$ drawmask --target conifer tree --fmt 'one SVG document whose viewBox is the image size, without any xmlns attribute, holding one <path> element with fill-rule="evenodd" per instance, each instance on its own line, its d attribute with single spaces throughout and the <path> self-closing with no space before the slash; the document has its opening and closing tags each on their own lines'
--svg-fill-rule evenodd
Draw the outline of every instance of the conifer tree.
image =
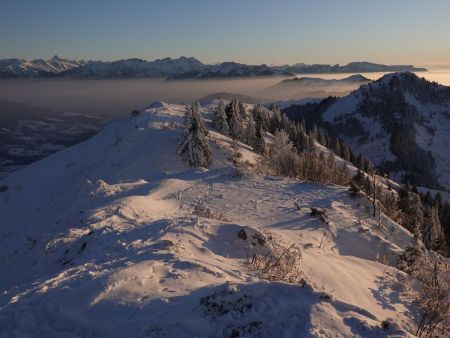
<svg viewBox="0 0 450 338">
<path fill-rule="evenodd" d="M 264 154 L 266 145 L 265 142 L 264 135 L 264 131 L 261 126 L 256 125 L 255 144 L 253 145 L 254 151 L 260 154 Z"/>
<path fill-rule="evenodd" d="M 295 169 L 295 162 L 296 156 L 293 150 L 293 146 L 291 142 L 287 133 L 283 130 L 277 130 L 275 133 L 273 143 L 270 149 L 270 155 L 267 159 L 270 166 L 276 175 L 289 176 L 294 176 L 297 174 Z"/>
<path fill-rule="evenodd" d="M 438 212 L 436 207 L 432 206 L 427 212 L 427 217 L 424 223 L 422 230 L 422 238 L 425 245 L 428 249 L 438 251 L 445 248 L 445 239 L 442 227 L 439 218 Z"/>
<path fill-rule="evenodd" d="M 238 109 L 240 117 L 242 120 L 246 119 L 246 114 L 247 116 L 245 106 L 242 100 L 241 99 L 238 103 Z"/>
<path fill-rule="evenodd" d="M 335 177 L 337 169 L 336 164 L 335 156 L 333 152 L 330 151 L 328 157 L 327 162 L 328 172 L 330 179 L 330 181 L 333 181 Z"/>
<path fill-rule="evenodd" d="M 297 129 L 296 141 L 295 146 L 297 150 L 298 153 L 302 153 L 306 151 L 308 151 L 309 144 L 309 140 L 306 134 L 302 124 L 298 124 Z"/>
<path fill-rule="evenodd" d="M 271 103 L 269 110 L 274 113 L 278 111 L 279 111 L 279 110 L 276 104 L 275 103 Z"/>
<path fill-rule="evenodd" d="M 342 154 L 342 158 L 346 161 L 350 161 L 351 158 L 350 154 L 350 150 L 347 144 L 343 144 Z"/>
<path fill-rule="evenodd" d="M 243 133 L 243 128 L 242 123 L 238 115 L 238 113 L 234 112 L 233 113 L 230 122 L 230 135 L 234 138 L 239 140 L 242 139 Z"/>
<path fill-rule="evenodd" d="M 423 211 L 421 202 L 420 197 L 416 194 L 411 192 L 409 195 L 409 207 L 406 212 L 407 216 L 407 227 L 414 235 L 420 236 L 421 231 L 421 227 L 423 223 Z"/>
<path fill-rule="evenodd" d="M 230 122 L 233 115 L 239 114 L 239 109 L 238 102 L 234 99 L 232 99 L 226 107 L 226 112 L 228 124 L 230 125 Z"/>
<path fill-rule="evenodd" d="M 323 129 L 321 127 L 318 131 L 318 141 L 321 145 L 326 146 L 326 142 L 325 133 Z"/>
<path fill-rule="evenodd" d="M 272 103 L 270 107 L 272 114 L 270 121 L 270 128 L 269 128 L 271 133 L 275 133 L 276 130 L 281 128 L 281 113 L 279 109 Z"/>
<path fill-rule="evenodd" d="M 316 125 L 317 124 L 314 124 L 312 129 L 309 134 L 309 136 L 314 140 L 312 141 L 317 141 L 318 137 L 318 129 Z"/>
<path fill-rule="evenodd" d="M 313 152 L 315 151 L 315 140 L 316 140 L 313 134 L 310 134 L 307 138 L 307 151 L 312 153 Z"/>
<path fill-rule="evenodd" d="M 225 110 L 225 106 L 223 102 L 224 101 L 220 101 L 214 116 L 213 123 L 214 126 L 216 130 L 225 135 L 227 135 L 230 133 L 230 129 L 227 120 L 227 118 Z"/>
<path fill-rule="evenodd" d="M 191 166 L 198 167 L 208 167 L 211 162 L 211 149 L 207 141 L 208 132 L 204 124 L 204 122 L 198 110 L 198 104 L 193 104 L 186 107 L 184 122 L 184 130 L 178 148 L 178 153 L 183 156 Z"/>
<path fill-rule="evenodd" d="M 359 154 L 357 157 L 356 161 L 356 165 L 360 170 L 365 171 L 366 167 L 365 169 L 365 164 L 362 154 Z"/>
<path fill-rule="evenodd" d="M 285 114 L 281 114 L 281 129 L 282 129 L 289 133 L 289 131 L 291 127 L 291 123 L 289 119 Z"/>
<path fill-rule="evenodd" d="M 340 143 L 338 138 L 336 138 L 335 141 L 333 148 L 334 153 L 339 156 L 341 156 L 341 148 Z"/>
<path fill-rule="evenodd" d="M 256 143 L 256 127 L 252 114 L 249 114 L 246 127 L 245 134 L 246 141 L 250 146 L 254 147 Z"/>
</svg>

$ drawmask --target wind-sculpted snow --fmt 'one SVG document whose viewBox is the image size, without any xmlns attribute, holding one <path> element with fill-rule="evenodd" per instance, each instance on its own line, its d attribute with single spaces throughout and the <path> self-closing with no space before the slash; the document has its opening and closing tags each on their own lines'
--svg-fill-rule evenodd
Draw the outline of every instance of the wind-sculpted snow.
<svg viewBox="0 0 450 338">
<path fill-rule="evenodd" d="M 209 170 L 189 168 L 176 153 L 184 107 L 161 103 L 152 105 L 137 115 L 114 122 L 90 140 L 50 156 L 0 181 L 8 190 L 0 193 L 0 213 L 2 217 L 0 232 L 0 337 L 262 337 L 387 337 L 408 337 L 416 310 L 404 296 L 409 280 L 408 276 L 392 267 L 399 252 L 410 242 L 411 235 L 388 218 L 382 218 L 381 223 L 371 217 L 366 201 L 352 199 L 345 188 L 271 177 L 237 176 L 231 162 L 231 139 L 212 131 L 209 137 L 213 150 L 213 165 Z M 268 280 L 248 263 L 250 253 L 267 254 L 271 249 L 271 242 L 286 246 L 294 245 L 301 250 L 301 277 L 291 284 Z M 258 156 L 247 146 L 239 145 L 243 158 L 254 163 Z M 312 207 L 326 210 L 326 221 L 310 216 Z M 200 109 L 209 124 L 211 107 Z"/>
</svg>

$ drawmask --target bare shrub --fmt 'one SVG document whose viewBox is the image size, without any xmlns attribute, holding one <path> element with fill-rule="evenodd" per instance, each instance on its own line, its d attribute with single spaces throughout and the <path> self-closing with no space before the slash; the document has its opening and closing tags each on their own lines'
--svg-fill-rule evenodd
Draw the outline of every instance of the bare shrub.
<svg viewBox="0 0 450 338">
<path fill-rule="evenodd" d="M 435 262 L 433 270 L 428 272 L 423 280 L 423 290 L 419 295 L 417 301 L 421 314 L 421 318 L 417 330 L 416 335 L 420 337 L 450 336 L 450 276 L 449 271 L 445 269 L 444 265 L 436 263 Z M 427 270 L 431 270 L 429 265 Z"/>
<path fill-rule="evenodd" d="M 444 258 L 426 250 L 422 242 L 415 238 L 412 244 L 406 248 L 405 252 L 400 257 L 402 263 L 399 268 L 403 270 L 421 282 L 421 289 L 412 297 L 417 304 L 421 314 L 416 333 L 420 337 L 441 337 L 450 335 L 450 263 Z"/>
<path fill-rule="evenodd" d="M 328 231 L 326 230 L 324 230 L 322 236 L 319 246 L 319 248 L 326 248 L 332 241 L 332 237 L 328 235 Z"/>
<path fill-rule="evenodd" d="M 318 154 L 314 151 L 305 151 L 299 152 L 294 146 L 287 133 L 283 130 L 277 130 L 274 136 L 273 143 L 268 147 L 268 151 L 258 160 L 258 169 L 262 174 L 287 177 L 315 182 L 347 185 L 350 181 L 346 169 L 341 167 L 336 166 L 334 155 L 332 153 L 327 160 L 323 151 Z"/>
<path fill-rule="evenodd" d="M 265 244 L 268 249 L 266 253 L 259 253 L 255 250 L 249 255 L 248 262 L 251 268 L 258 272 L 263 278 L 273 281 L 281 281 L 291 283 L 297 282 L 300 280 L 301 272 L 301 262 L 302 256 L 300 248 L 294 245 L 295 244 L 286 245 L 280 241 L 275 240 L 273 237 L 268 237 Z"/>
</svg>

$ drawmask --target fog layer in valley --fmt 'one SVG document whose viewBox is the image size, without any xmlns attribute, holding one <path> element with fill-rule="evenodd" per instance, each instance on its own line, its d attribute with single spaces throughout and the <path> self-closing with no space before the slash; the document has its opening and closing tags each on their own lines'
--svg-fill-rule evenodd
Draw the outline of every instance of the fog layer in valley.
<svg viewBox="0 0 450 338">
<path fill-rule="evenodd" d="M 101 80 L 0 80 L 0 99 L 25 103 L 36 106 L 64 111 L 72 111 L 91 114 L 99 114 L 109 116 L 114 116 L 127 114 L 134 109 L 139 109 L 156 100 L 162 100 L 176 103 L 191 102 L 211 93 L 222 92 L 237 93 L 252 96 L 262 100 L 269 100 L 302 98 L 315 93 L 298 91 L 293 98 L 291 94 L 287 97 L 281 93 L 267 97 L 263 97 L 264 90 L 276 84 L 285 78 L 272 77 L 268 78 L 248 79 L 174 81 L 166 81 L 162 79 L 125 79 Z M 442 84 L 450 85 L 450 70 L 440 70 L 417 74 L 431 80 L 436 81 Z M 317 96 L 336 95 L 344 95 L 355 88 L 351 86 L 343 86 L 338 88 L 334 87 L 314 88 Z M 342 79 L 352 74 L 326 74 L 304 75 L 297 75 L 327 79 Z M 376 79 L 385 74 L 381 73 L 363 73 L 362 75 L 370 79 Z"/>
<path fill-rule="evenodd" d="M 15 101 L 37 106 L 65 111 L 74 111 L 93 114 L 118 115 L 128 114 L 132 109 L 140 109 L 154 101 L 161 100 L 176 103 L 190 102 L 211 93 L 222 92 L 242 93 L 253 96 L 263 89 L 273 85 L 282 80 L 282 78 L 252 79 L 221 80 L 167 81 L 162 79 L 149 79 L 81 80 L 0 80 L 0 99 Z"/>
</svg>

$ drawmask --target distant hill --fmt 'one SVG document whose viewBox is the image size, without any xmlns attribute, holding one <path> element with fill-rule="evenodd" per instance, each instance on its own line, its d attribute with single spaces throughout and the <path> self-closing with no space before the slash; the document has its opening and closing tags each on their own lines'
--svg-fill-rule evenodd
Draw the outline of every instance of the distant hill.
<svg viewBox="0 0 450 338">
<path fill-rule="evenodd" d="M 261 100 L 257 98 L 246 95 L 233 93 L 225 92 L 217 92 L 219 93 L 215 93 L 209 94 L 203 97 L 198 100 L 200 103 L 205 102 L 216 100 L 218 99 L 229 100 L 235 99 L 236 100 L 240 100 L 247 103 L 251 104 L 255 104 L 261 102 Z"/>
<path fill-rule="evenodd" d="M 346 84 L 354 84 L 354 83 L 358 84 L 367 83 L 371 82 L 371 80 L 365 77 L 360 74 L 356 74 L 342 79 L 326 79 L 311 77 L 296 77 L 292 79 L 286 79 L 277 84 L 276 86 L 291 85 L 295 86 L 308 85 L 329 85 L 327 86 Z"/>
<path fill-rule="evenodd" d="M 371 80 L 359 74 L 356 74 L 343 79 L 326 79 L 311 77 L 297 77 L 283 80 L 276 84 L 259 92 L 259 96 L 271 99 L 298 99 L 312 97 L 326 97 L 331 95 L 336 96 L 342 96 L 347 94 L 352 90 L 357 89 L 361 84 L 365 84 L 371 82 Z"/>
<path fill-rule="evenodd" d="M 342 66 L 338 64 L 334 65 L 320 64 L 307 65 L 307 64 L 300 63 L 293 65 L 285 65 L 277 67 L 278 69 L 290 72 L 296 73 L 309 74 L 332 73 L 353 73 L 376 72 L 391 72 L 414 71 L 428 71 L 424 68 L 421 68 L 410 65 L 387 65 L 379 64 L 368 62 L 352 62 L 346 65 Z"/>
<path fill-rule="evenodd" d="M 379 166 L 399 180 L 406 180 L 419 186 L 438 189 L 450 190 L 450 110 L 450 88 L 421 78 L 411 72 L 389 74 L 376 81 L 362 86 L 351 94 L 339 99 L 329 98 L 317 104 L 289 107 L 285 111 L 291 118 L 300 119 L 305 118 L 308 124 L 314 123 L 325 128 L 330 132 L 340 137 L 355 150 L 362 153 Z"/>
</svg>

